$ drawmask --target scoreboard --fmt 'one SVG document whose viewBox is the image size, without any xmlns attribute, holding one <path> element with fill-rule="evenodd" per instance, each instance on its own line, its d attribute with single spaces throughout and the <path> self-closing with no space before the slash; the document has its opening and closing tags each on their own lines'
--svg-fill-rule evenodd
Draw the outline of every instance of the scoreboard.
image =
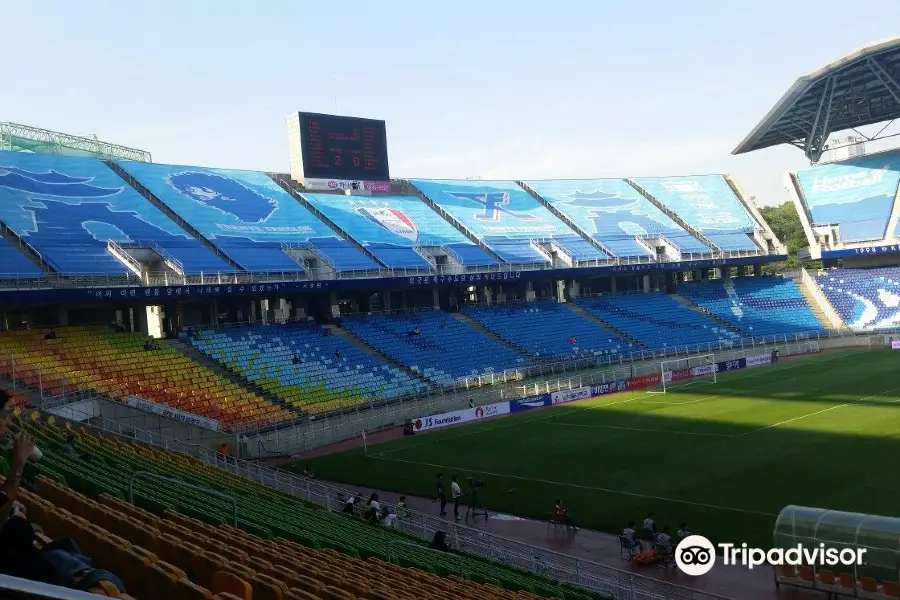
<svg viewBox="0 0 900 600">
<path fill-rule="evenodd" d="M 294 179 L 302 182 L 308 190 L 353 190 L 390 191 L 390 181 L 385 122 L 380 120 L 302 112 L 298 112 L 287 119 L 291 157 L 291 174 Z"/>
</svg>

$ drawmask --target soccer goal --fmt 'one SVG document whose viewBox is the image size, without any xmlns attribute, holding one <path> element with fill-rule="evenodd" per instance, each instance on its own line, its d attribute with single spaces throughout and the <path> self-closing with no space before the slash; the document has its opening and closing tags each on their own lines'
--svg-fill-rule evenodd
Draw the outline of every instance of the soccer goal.
<svg viewBox="0 0 900 600">
<path fill-rule="evenodd" d="M 713 353 L 679 359 L 666 360 L 659 363 L 660 384 L 646 389 L 647 393 L 656 394 L 663 394 L 672 389 L 696 385 L 701 383 L 712 384 L 717 383 L 716 364 Z"/>
</svg>

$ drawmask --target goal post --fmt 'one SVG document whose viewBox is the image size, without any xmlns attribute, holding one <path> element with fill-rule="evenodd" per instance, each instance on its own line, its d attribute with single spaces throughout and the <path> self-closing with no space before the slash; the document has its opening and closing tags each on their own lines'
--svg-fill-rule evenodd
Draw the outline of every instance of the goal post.
<svg viewBox="0 0 900 600">
<path fill-rule="evenodd" d="M 674 388 L 690 386 L 699 383 L 717 383 L 717 371 L 715 358 L 713 354 L 706 354 L 677 359 L 665 360 L 660 362 L 658 372 L 660 376 L 660 382 L 657 386 L 647 389 L 648 393 L 664 394 Z"/>
</svg>

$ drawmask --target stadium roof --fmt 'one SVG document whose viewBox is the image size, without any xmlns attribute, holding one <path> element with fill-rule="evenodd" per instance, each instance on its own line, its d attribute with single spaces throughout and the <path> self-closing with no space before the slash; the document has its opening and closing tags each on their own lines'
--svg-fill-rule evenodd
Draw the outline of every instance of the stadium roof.
<svg viewBox="0 0 900 600">
<path fill-rule="evenodd" d="M 830 133 L 892 120 L 900 118 L 900 36 L 892 39 L 866 46 L 798 79 L 769 112 L 732 153 L 739 154 L 786 143 L 802 148 L 811 161 L 818 162 Z"/>
</svg>

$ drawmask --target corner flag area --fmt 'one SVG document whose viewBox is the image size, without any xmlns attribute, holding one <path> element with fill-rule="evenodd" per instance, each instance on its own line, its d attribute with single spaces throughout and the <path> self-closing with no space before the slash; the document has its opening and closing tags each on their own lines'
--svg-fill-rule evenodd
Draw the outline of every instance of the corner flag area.
<svg viewBox="0 0 900 600">
<path fill-rule="evenodd" d="M 472 475 L 486 482 L 478 497 L 489 511 L 546 519 L 558 497 L 581 527 L 619 533 L 629 520 L 641 521 L 648 511 L 655 511 L 657 523 L 676 527 L 682 520 L 712 540 L 737 540 L 765 547 L 771 546 L 773 521 L 787 503 L 874 514 L 893 514 L 900 491 L 900 479 L 881 470 L 886 458 L 896 456 L 900 447 L 900 365 L 896 351 L 838 351 L 720 375 L 717 381 L 670 386 L 664 395 L 636 391 L 445 429 L 375 446 L 315 458 L 315 471 L 323 479 L 429 497 L 434 495 L 435 474 L 456 475 L 461 482 Z M 288 468 L 302 471 L 305 460 Z"/>
</svg>

